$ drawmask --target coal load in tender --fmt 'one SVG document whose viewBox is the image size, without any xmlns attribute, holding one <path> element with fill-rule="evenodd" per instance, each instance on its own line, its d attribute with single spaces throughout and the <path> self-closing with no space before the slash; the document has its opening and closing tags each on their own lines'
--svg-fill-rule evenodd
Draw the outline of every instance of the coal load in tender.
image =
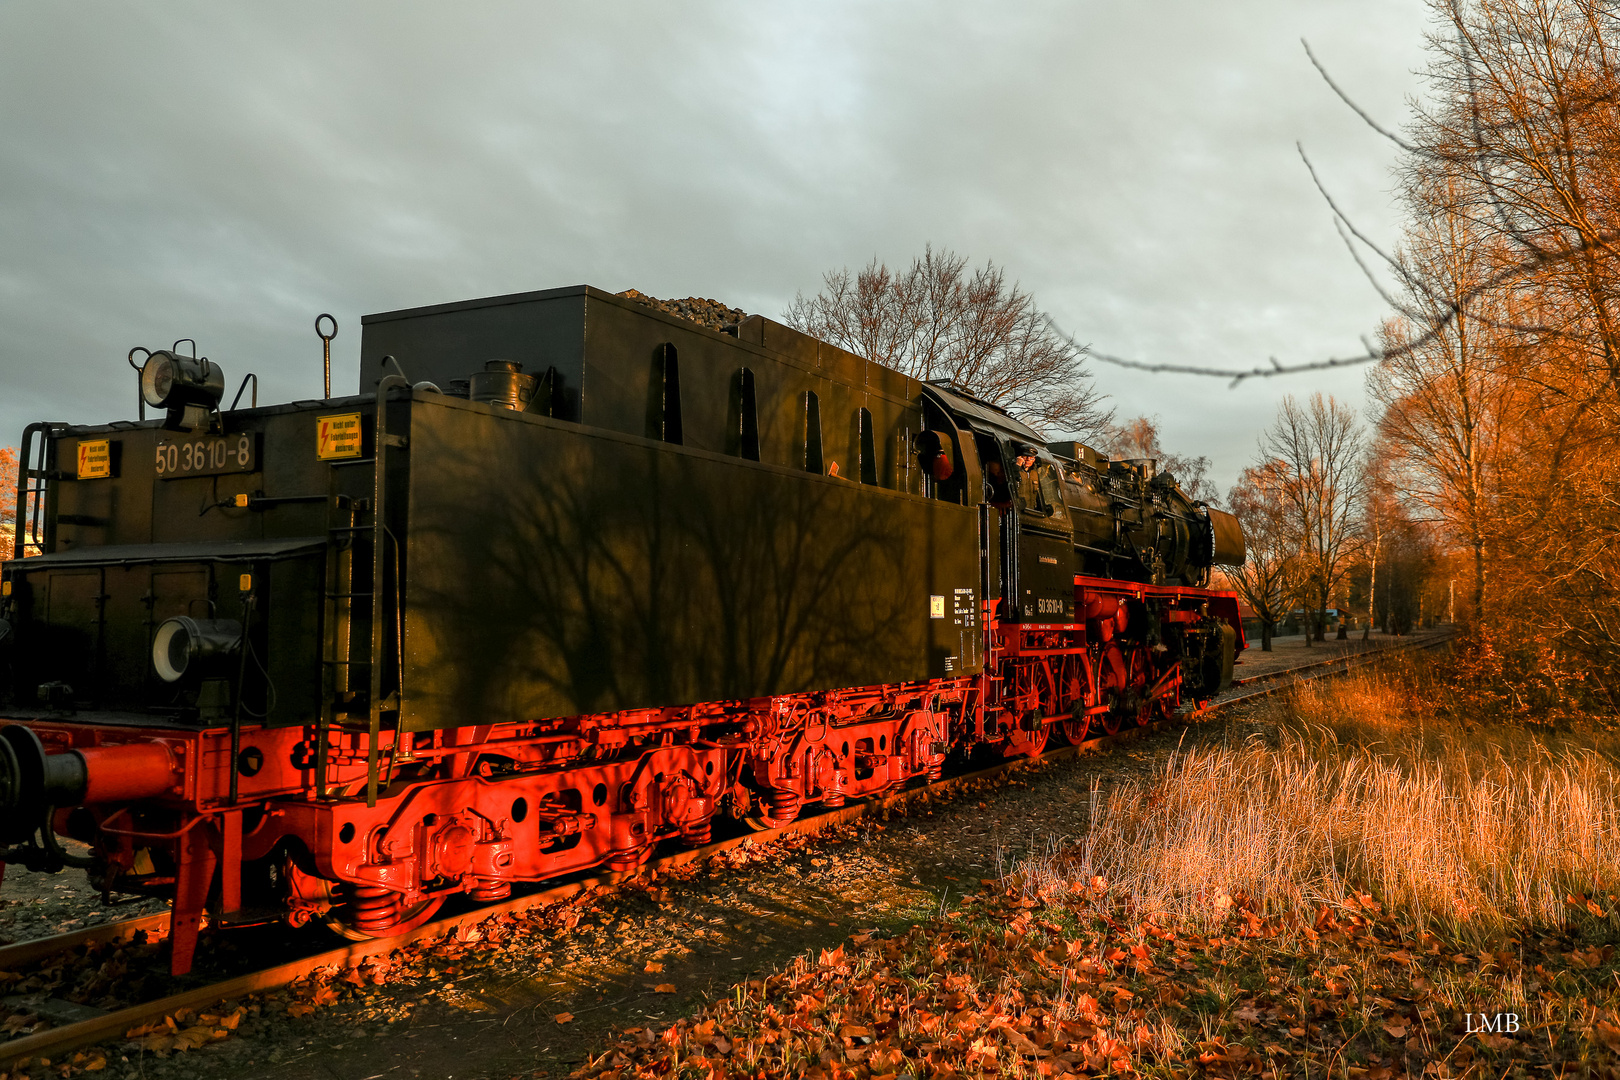
<svg viewBox="0 0 1620 1080">
<path fill-rule="evenodd" d="M 615 294 L 672 316 L 690 321 L 714 330 L 722 331 L 735 326 L 746 317 L 746 313 L 740 309 L 729 307 L 717 300 L 694 297 L 676 300 L 662 300 L 642 293 L 634 288 Z"/>
</svg>

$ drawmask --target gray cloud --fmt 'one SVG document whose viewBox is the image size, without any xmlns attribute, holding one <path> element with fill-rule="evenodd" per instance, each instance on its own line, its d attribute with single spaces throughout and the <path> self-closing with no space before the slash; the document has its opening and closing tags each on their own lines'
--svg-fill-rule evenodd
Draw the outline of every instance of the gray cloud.
<svg viewBox="0 0 1620 1080">
<path fill-rule="evenodd" d="M 1003 264 L 1081 341 L 1140 358 L 1250 365 L 1270 355 L 1296 361 L 1352 351 L 1384 311 L 1345 254 L 1293 148 L 1302 139 L 1357 221 L 1393 240 L 1399 221 L 1388 194 L 1393 153 L 1322 86 L 1297 42 L 1303 35 L 1375 114 L 1398 123 L 1422 60 L 1423 9 L 1415 0 L 1319 3 L 1246 0 L 1228 3 L 681 5 L 8 4 L 0 8 L 0 445 L 32 419 L 101 420 L 134 412 L 127 349 L 191 336 L 235 378 L 255 369 L 270 401 L 312 395 L 320 383 L 313 315 L 330 310 L 341 320 L 339 386 L 354 385 L 360 313 L 580 282 L 667 295 L 706 295 L 773 316 L 833 266 L 905 261 L 928 241 Z M 1219 383 L 1097 369 L 1123 413 L 1158 413 L 1174 450 L 1212 454 L 1224 485 L 1247 460 L 1281 393 L 1326 389 L 1360 403 L 1359 371 L 1227 389 Z"/>
</svg>

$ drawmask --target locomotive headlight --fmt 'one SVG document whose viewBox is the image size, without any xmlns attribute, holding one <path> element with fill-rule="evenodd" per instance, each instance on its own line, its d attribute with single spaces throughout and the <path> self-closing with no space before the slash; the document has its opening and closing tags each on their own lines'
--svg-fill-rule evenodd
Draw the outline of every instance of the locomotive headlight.
<svg viewBox="0 0 1620 1080">
<path fill-rule="evenodd" d="M 223 373 L 219 366 L 207 360 L 182 355 L 166 350 L 159 350 L 150 355 L 141 369 L 141 392 L 146 403 L 154 408 L 175 409 L 190 405 L 212 410 L 216 408 L 225 390 Z"/>
<path fill-rule="evenodd" d="M 175 617 L 161 624 L 154 639 L 152 658 L 154 670 L 166 682 L 174 683 L 191 673 L 217 666 L 217 662 L 231 656 L 242 643 L 242 624 L 236 621 L 215 619 L 201 620 L 185 617 Z"/>
</svg>

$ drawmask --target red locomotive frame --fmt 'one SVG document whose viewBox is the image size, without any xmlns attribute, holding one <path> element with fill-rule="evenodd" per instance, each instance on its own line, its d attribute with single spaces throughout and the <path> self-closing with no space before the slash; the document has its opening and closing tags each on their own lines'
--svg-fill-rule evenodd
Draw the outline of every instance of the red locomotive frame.
<svg viewBox="0 0 1620 1080">
<path fill-rule="evenodd" d="M 284 917 L 296 925 L 319 917 L 354 937 L 394 935 L 428 920 L 445 897 L 462 891 L 486 900 L 506 896 L 514 883 L 540 881 L 601 864 L 620 872 L 641 865 L 663 838 L 700 847 L 723 811 L 763 829 L 791 822 L 809 802 L 832 806 L 940 775 L 948 754 L 985 744 L 1009 756 L 1039 754 L 1056 726 L 1071 741 L 1168 716 L 1185 703 L 1182 662 L 1166 644 L 1178 632 L 1224 623 L 1244 648 L 1235 593 L 1076 576 L 1074 623 L 1004 623 L 985 610 L 986 661 L 982 675 L 408 734 L 383 731 L 375 748 L 366 732 L 329 731 L 324 755 L 313 746 L 319 727 L 243 727 L 235 753 L 228 726 L 189 730 L 42 719 L 29 723 L 46 757 L 77 751 L 87 778 L 82 806 L 55 811 L 56 831 L 94 843 L 105 863 L 102 889 L 173 897 L 172 970 L 189 971 L 205 914 L 226 924 Z M 386 788 L 373 806 L 364 796 L 369 759 L 386 762 Z"/>
</svg>

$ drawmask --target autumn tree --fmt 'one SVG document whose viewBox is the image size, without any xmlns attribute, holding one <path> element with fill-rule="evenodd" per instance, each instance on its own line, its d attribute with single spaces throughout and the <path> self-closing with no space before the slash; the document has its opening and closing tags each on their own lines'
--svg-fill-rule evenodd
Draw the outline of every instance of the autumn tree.
<svg viewBox="0 0 1620 1080">
<path fill-rule="evenodd" d="M 1191 457 L 1174 453 L 1165 449 L 1161 442 L 1158 417 L 1139 416 L 1121 423 L 1108 422 L 1096 436 L 1097 448 L 1114 458 L 1156 459 L 1158 471 L 1171 473 L 1189 498 L 1220 506 L 1217 490 L 1207 476 L 1212 463 L 1207 456 Z"/>
<path fill-rule="evenodd" d="M 893 270 L 875 260 L 853 275 L 847 268 L 825 273 L 822 292 L 809 298 L 800 293 L 783 316 L 788 325 L 922 381 L 947 380 L 974 396 L 1007 410 L 1038 429 L 1090 439 L 1112 419 L 1103 394 L 1091 385 L 1081 348 L 1055 331 L 1029 294 L 1007 279 L 1005 270 L 990 262 L 970 272 L 965 257 L 930 247 L 905 270 Z"/>
<path fill-rule="evenodd" d="M 0 562 L 14 557 L 16 495 L 19 473 L 19 462 L 18 451 L 12 448 L 0 447 Z"/>
<path fill-rule="evenodd" d="M 1540 671 L 1555 662 L 1614 691 L 1620 680 L 1620 444 L 1620 119 L 1620 27 L 1607 0 L 1432 0 L 1438 26 L 1431 38 L 1430 89 L 1407 128 L 1402 188 L 1410 213 L 1401 317 L 1373 392 L 1385 410 L 1379 426 L 1405 459 L 1408 492 L 1445 525 L 1449 539 L 1472 550 L 1472 609 L 1537 612 L 1532 627 L 1517 619 L 1501 643 L 1525 650 L 1525 671 Z M 1461 410 L 1483 406 L 1472 419 Z"/>
<path fill-rule="evenodd" d="M 1513 349 L 1511 297 L 1485 286 L 1501 257 L 1475 221 L 1460 209 L 1456 177 L 1444 176 L 1438 193 L 1424 187 L 1408 192 L 1422 210 L 1409 229 L 1403 255 L 1405 316 L 1385 324 L 1382 337 L 1388 358 L 1369 374 L 1368 395 L 1382 409 L 1376 420 L 1381 439 L 1378 465 L 1388 486 L 1419 507 L 1453 544 L 1469 552 L 1472 566 L 1471 611 L 1483 615 L 1493 532 L 1501 517 L 1495 499 L 1505 435 L 1514 407 L 1510 361 Z M 1392 491 L 1381 491 L 1368 509 L 1376 513 L 1395 497 Z"/>
<path fill-rule="evenodd" d="M 1287 467 L 1281 461 L 1267 461 L 1245 469 L 1227 497 L 1229 508 L 1242 525 L 1247 554 L 1244 564 L 1224 569 L 1226 580 L 1261 621 L 1261 650 L 1270 652 L 1277 625 L 1289 614 L 1300 593 L 1302 566 L 1292 504 L 1285 491 L 1289 480 Z"/>
<path fill-rule="evenodd" d="M 1356 518 L 1362 486 L 1361 433 L 1352 411 L 1331 397 L 1316 393 L 1303 406 L 1292 395 L 1285 397 L 1275 421 L 1260 440 L 1261 460 L 1277 463 L 1281 496 L 1289 510 L 1289 525 L 1301 565 L 1303 596 L 1309 601 L 1316 640 L 1325 640 L 1323 615 L 1357 545 Z"/>
</svg>

